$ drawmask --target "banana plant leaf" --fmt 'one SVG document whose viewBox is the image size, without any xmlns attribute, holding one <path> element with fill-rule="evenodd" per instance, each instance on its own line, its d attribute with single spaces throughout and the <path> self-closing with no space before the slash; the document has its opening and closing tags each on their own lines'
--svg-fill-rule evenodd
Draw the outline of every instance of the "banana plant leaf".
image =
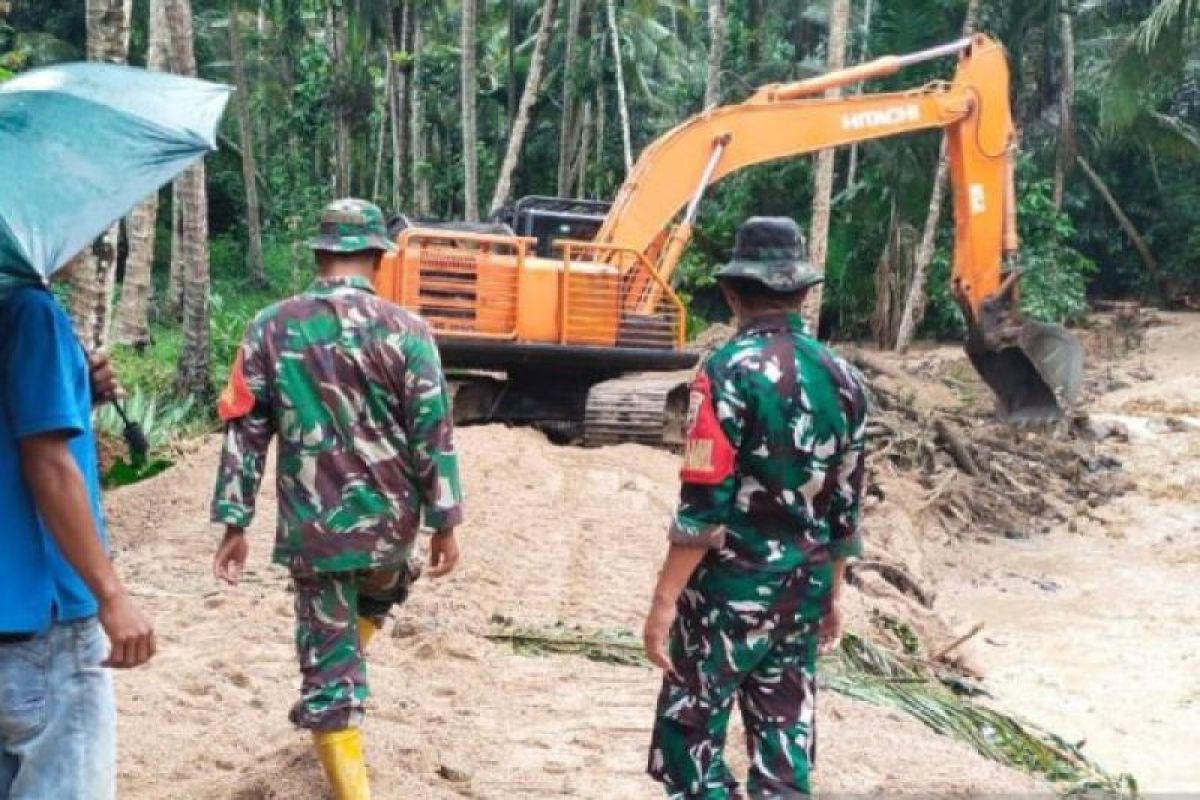
<svg viewBox="0 0 1200 800">
<path fill-rule="evenodd" d="M 196 79 L 107 64 L 78 63 L 33 70 L 0 84 L 0 296 L 14 285 L 48 282 L 50 276 L 138 203 L 216 147 L 216 133 L 232 88 Z"/>
</svg>

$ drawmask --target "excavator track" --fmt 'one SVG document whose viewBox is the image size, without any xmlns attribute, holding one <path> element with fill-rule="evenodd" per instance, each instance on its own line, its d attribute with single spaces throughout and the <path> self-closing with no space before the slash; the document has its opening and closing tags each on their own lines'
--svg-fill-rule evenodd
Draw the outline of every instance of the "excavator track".
<svg viewBox="0 0 1200 800">
<path fill-rule="evenodd" d="M 682 449 L 690 394 L 689 387 L 692 375 L 688 371 L 664 374 L 633 374 L 595 384 L 587 394 L 583 436 L 586 447 L 633 443 L 674 450 Z"/>
</svg>

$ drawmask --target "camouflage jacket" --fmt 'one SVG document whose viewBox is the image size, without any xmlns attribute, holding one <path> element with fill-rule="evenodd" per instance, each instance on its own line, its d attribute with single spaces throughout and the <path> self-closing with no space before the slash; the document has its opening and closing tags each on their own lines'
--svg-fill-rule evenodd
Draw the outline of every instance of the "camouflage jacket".
<svg viewBox="0 0 1200 800">
<path fill-rule="evenodd" d="M 846 363 L 807 334 L 799 314 L 766 315 L 747 325 L 705 361 L 694 383 L 681 497 L 670 532 L 672 542 L 713 548 L 705 562 L 707 570 L 782 574 L 862 552 L 858 523 L 864 468 L 865 392 Z"/>
<path fill-rule="evenodd" d="M 437 529 L 461 522 L 461 492 L 453 440 L 450 403 L 436 345 L 425 322 L 375 295 L 368 281 L 359 279 L 318 279 L 307 292 L 263 310 L 249 326 L 218 408 L 227 425 L 212 507 L 213 522 L 244 527 L 251 521 L 270 440 L 277 435 L 278 529 L 273 559 L 299 572 L 346 571 L 395 564 L 405 557 L 415 538 L 423 512 L 425 525 Z"/>
</svg>

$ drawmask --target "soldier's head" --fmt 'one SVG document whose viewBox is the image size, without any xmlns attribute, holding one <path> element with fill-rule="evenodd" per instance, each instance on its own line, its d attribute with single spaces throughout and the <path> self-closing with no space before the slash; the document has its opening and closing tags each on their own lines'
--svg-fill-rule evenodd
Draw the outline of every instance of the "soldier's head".
<svg viewBox="0 0 1200 800">
<path fill-rule="evenodd" d="M 764 313 L 798 310 L 809 290 L 824 279 L 808 260 L 805 239 L 797 223 L 789 217 L 751 217 L 738 229 L 732 259 L 717 273 L 718 282 L 732 310 L 743 321 Z"/>
<path fill-rule="evenodd" d="M 379 267 L 383 254 L 396 249 L 388 237 L 383 213 L 378 207 L 368 201 L 352 198 L 343 198 L 330 203 L 323 209 L 320 221 L 320 234 L 310 242 L 322 276 L 359 275 L 370 278 Z"/>
</svg>

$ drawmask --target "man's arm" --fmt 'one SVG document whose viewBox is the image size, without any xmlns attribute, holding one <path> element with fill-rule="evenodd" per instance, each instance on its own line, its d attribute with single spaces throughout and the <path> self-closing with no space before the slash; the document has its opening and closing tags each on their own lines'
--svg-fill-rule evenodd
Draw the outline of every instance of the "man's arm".
<svg viewBox="0 0 1200 800">
<path fill-rule="evenodd" d="M 862 556 L 863 546 L 860 528 L 861 500 L 865 476 L 865 446 L 866 398 L 856 381 L 853 385 L 853 400 L 849 404 L 847 444 L 838 469 L 837 480 L 831 500 L 828 515 L 830 527 L 830 555 L 835 561 Z"/>
<path fill-rule="evenodd" d="M 111 653 L 103 665 L 118 668 L 135 667 L 149 660 L 156 651 L 155 636 L 150 623 L 133 601 L 117 576 L 98 535 L 84 478 L 67 444 L 70 435 L 63 432 L 52 432 L 21 439 L 20 454 L 23 473 L 41 517 L 63 555 L 97 599 L 99 606 L 99 619 L 111 643 Z"/>
<path fill-rule="evenodd" d="M 227 384 L 218 401 L 218 413 L 225 425 L 224 444 L 219 464 L 211 512 L 212 522 L 245 529 L 254 518 L 256 498 L 265 469 L 265 460 L 274 431 L 270 410 L 268 379 L 261 354 L 260 337 L 253 325 L 238 350 Z"/>
<path fill-rule="evenodd" d="M 866 396 L 853 376 L 847 378 L 848 386 L 838 388 L 842 392 L 851 392 L 851 401 L 847 403 L 849 432 L 847 447 L 838 470 L 838 479 L 830 505 L 829 518 L 831 532 L 829 549 L 833 564 L 830 611 L 821 621 L 819 650 L 822 655 L 830 653 L 838 647 L 842 633 L 840 604 L 847 561 L 862 555 L 863 545 L 860 527 L 861 499 L 865 475 L 865 444 Z"/>
<path fill-rule="evenodd" d="M 454 530 L 463 517 L 461 484 L 453 436 L 452 407 L 436 344 L 428 331 L 412 332 L 405 338 L 404 421 L 411 457 L 422 499 L 424 523 L 435 531 L 431 548 L 431 577 L 441 577 L 453 569 L 459 557 Z"/>
<path fill-rule="evenodd" d="M 254 517 L 256 498 L 264 474 L 267 453 L 275 431 L 271 414 L 269 381 L 261 346 L 261 329 L 253 323 L 237 352 L 227 385 L 218 402 L 218 414 L 226 424 L 223 448 L 219 463 L 211 512 L 212 522 L 226 525 L 225 535 L 214 559 L 214 575 L 231 584 L 237 583 L 248 556 L 248 546 L 243 533 Z"/>
<path fill-rule="evenodd" d="M 98 407 L 119 397 L 120 389 L 118 381 L 109 356 L 104 350 L 97 350 L 87 355 L 93 407 Z"/>
<path fill-rule="evenodd" d="M 733 374 L 705 364 L 693 385 L 690 415 L 691 419 L 681 475 L 681 498 L 669 531 L 670 546 L 659 575 L 643 631 L 643 642 L 648 658 L 656 665 L 669 672 L 674 671 L 667 650 L 667 640 L 675 617 L 678 598 L 709 550 L 723 544 L 727 520 L 736 495 L 735 463 L 744 434 L 746 405 Z"/>
</svg>

